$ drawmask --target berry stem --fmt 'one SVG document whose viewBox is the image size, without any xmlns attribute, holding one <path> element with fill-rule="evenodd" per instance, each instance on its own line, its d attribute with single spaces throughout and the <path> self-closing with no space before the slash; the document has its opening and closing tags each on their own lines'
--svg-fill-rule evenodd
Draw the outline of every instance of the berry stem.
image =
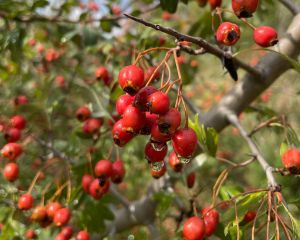
<svg viewBox="0 0 300 240">
<path fill-rule="evenodd" d="M 29 189 L 28 190 L 28 194 L 32 194 L 31 193 L 36 182 L 41 173 L 41 171 L 38 171 L 35 176 L 30 185 Z"/>
<path fill-rule="evenodd" d="M 249 22 L 244 18 L 241 18 L 241 22 L 242 21 L 253 30 L 254 30 L 257 28 Z"/>
</svg>

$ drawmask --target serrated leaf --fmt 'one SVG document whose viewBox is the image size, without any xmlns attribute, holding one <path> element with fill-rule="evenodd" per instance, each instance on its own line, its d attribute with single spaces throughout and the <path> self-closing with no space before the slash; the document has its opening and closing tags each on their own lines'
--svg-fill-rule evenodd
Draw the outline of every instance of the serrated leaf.
<svg viewBox="0 0 300 240">
<path fill-rule="evenodd" d="M 170 13 L 175 13 L 177 9 L 177 6 L 179 1 L 177 0 L 160 0 L 160 2 L 162 9 L 169 12 Z"/>
</svg>

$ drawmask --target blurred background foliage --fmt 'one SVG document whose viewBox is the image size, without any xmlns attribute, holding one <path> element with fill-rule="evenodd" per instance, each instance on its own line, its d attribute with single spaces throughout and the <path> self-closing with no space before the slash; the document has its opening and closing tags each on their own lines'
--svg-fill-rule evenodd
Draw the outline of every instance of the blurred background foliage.
<svg viewBox="0 0 300 240">
<path fill-rule="evenodd" d="M 0 0 L 0 121 L 5 122 L 13 114 L 23 114 L 28 122 L 28 128 L 21 138 L 26 152 L 18 161 L 21 170 L 19 179 L 14 183 L 9 183 L 1 177 L 0 202 L 0 220 L 3 225 L 0 239 L 23 239 L 25 231 L 30 227 L 38 231 L 40 239 L 53 239 L 59 230 L 53 227 L 42 229 L 35 223 L 30 223 L 25 214 L 16 209 L 16 202 L 20 192 L 26 191 L 38 169 L 48 165 L 43 178 L 36 185 L 33 192 L 36 199 L 40 199 L 42 191 L 49 182 L 54 183 L 45 196 L 46 200 L 50 198 L 58 186 L 66 181 L 66 169 L 71 165 L 72 187 L 72 201 L 68 204 L 74 209 L 72 222 L 78 229 L 86 228 L 92 233 L 105 234 L 105 220 L 113 219 L 112 209 L 119 208 L 118 201 L 110 193 L 99 201 L 93 200 L 81 190 L 81 176 L 87 171 L 86 162 L 86 152 L 92 146 L 96 149 L 92 156 L 93 163 L 108 156 L 112 142 L 108 120 L 114 111 L 114 102 L 122 92 L 116 85 L 119 70 L 132 62 L 138 52 L 154 46 L 175 46 L 175 39 L 125 19 L 121 14 L 125 12 L 194 36 L 200 36 L 214 43 L 211 11 L 209 7 L 200 8 L 196 1 L 154 1 L 150 0 L 130 1 L 96 1 L 98 9 L 88 7 L 88 2 L 75 0 L 48 1 L 44 0 Z M 185 92 L 189 99 L 204 112 L 219 101 L 222 97 L 234 84 L 223 68 L 220 60 L 211 55 L 191 56 L 183 52 L 181 58 L 185 84 Z M 286 115 L 289 123 L 298 136 L 300 131 L 299 92 L 299 74 L 292 69 L 280 77 L 276 83 L 255 101 L 247 111 L 241 115 L 242 122 L 249 131 L 259 123 L 273 116 Z M 139 137 L 120 150 L 120 157 L 125 161 L 127 172 L 124 183 L 118 186 L 119 191 L 131 200 L 135 200 L 144 194 L 152 179 L 143 154 L 143 146 L 147 139 Z M 189 199 L 197 190 L 201 190 L 196 200 L 200 206 L 210 205 L 211 190 L 218 176 L 227 166 L 211 156 L 202 161 L 195 161 L 194 167 L 197 171 L 197 183 L 194 189 L 186 190 L 184 177 L 174 174 L 179 180 L 175 186 L 175 193 L 188 205 Z M 234 170 L 229 176 L 222 191 L 234 195 L 241 192 L 266 186 L 265 173 L 259 168 L 256 162 L 246 168 Z M 276 0 L 262 1 L 257 12 L 250 22 L 255 25 L 269 25 L 278 29 L 279 35 L 283 35 L 291 19 L 289 12 Z M 269 163 L 276 167 L 281 167 L 280 148 L 287 138 L 283 126 L 275 126 L 260 131 L 255 136 L 255 140 Z M 219 135 L 217 155 L 227 158 L 235 162 L 242 162 L 248 158 L 249 149 L 235 128 L 229 127 Z M 176 231 L 176 223 L 171 216 L 179 212 L 173 202 L 175 194 L 161 193 L 156 196 L 158 201 L 157 222 L 162 234 L 162 239 L 179 239 L 180 231 Z M 233 53 L 240 52 L 238 57 L 254 65 L 265 55 L 266 51 L 252 51 L 258 47 L 253 44 L 251 30 L 233 15 L 226 13 L 223 19 L 239 23 L 242 28 L 242 36 L 239 42 L 233 49 Z M 104 117 L 105 123 L 101 130 L 101 138 L 96 142 L 80 134 L 81 125 L 75 118 L 75 110 L 82 105 L 89 105 L 95 117 Z M 276 176 L 283 187 L 283 195 L 290 204 L 292 213 L 299 216 L 298 206 L 300 208 L 298 178 Z M 68 161 L 59 161 L 55 163 L 50 151 L 33 140 L 32 135 L 52 144 L 53 148 L 66 154 Z M 144 227 L 137 227 L 107 239 L 123 239 L 130 235 L 134 235 L 136 239 L 149 239 L 148 229 Z M 107 67 L 114 81 L 109 87 L 96 80 L 94 72 L 99 65 Z M 220 239 L 225 239 L 224 228 L 233 223 L 232 215 L 233 207 L 220 213 L 222 224 L 218 233 Z M 254 195 L 250 205 L 240 205 L 240 217 L 250 208 L 256 209 L 259 201 Z M 145 68 L 160 61 L 164 57 L 160 54 L 153 54 L 143 63 Z M 27 96 L 29 103 L 16 107 L 13 103 L 18 96 Z M 67 192 L 63 191 L 58 200 L 65 202 Z M 223 8 L 230 8 L 230 0 L 223 0 Z M 5 144 L 4 136 L 0 132 L 0 147 Z M 236 233 L 227 234 L 227 239 L 235 239 Z M 64 76 L 64 84 L 56 80 L 57 76 Z M 246 237 L 249 226 L 245 226 L 241 229 Z M 245 73 L 239 69 L 239 77 Z M 0 164 L 2 169 L 5 161 L 1 160 Z M 116 6 L 120 8 L 121 13 L 116 11 Z M 297 145 L 297 140 L 293 139 L 292 143 Z"/>
</svg>

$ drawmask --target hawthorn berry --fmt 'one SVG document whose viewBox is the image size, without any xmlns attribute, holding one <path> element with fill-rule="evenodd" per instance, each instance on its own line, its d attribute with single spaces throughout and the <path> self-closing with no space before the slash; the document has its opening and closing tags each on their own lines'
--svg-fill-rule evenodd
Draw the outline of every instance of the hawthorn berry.
<svg viewBox="0 0 300 240">
<path fill-rule="evenodd" d="M 65 236 L 65 237 L 69 239 L 70 238 L 72 237 L 73 233 L 73 228 L 70 226 L 67 226 L 63 227 L 60 233 L 61 234 Z"/>
<path fill-rule="evenodd" d="M 256 211 L 247 211 L 245 215 L 244 216 L 243 221 L 247 222 L 246 223 L 250 222 L 254 220 L 256 216 Z"/>
<path fill-rule="evenodd" d="M 152 86 L 146 86 L 139 90 L 134 97 L 134 100 L 133 105 L 139 109 L 141 111 L 148 111 L 148 97 L 153 93 L 158 91 L 157 88 L 156 88 Z"/>
<path fill-rule="evenodd" d="M 269 47 L 274 45 L 277 44 L 278 40 L 278 37 L 277 32 L 274 28 L 267 26 L 262 26 L 255 28 L 255 30 L 253 32 L 253 38 L 256 44 L 257 44 L 262 47 Z"/>
<path fill-rule="evenodd" d="M 153 113 L 161 115 L 165 114 L 169 110 L 170 104 L 169 96 L 161 91 L 157 91 L 148 96 L 147 105 L 149 109 L 150 112 Z"/>
<path fill-rule="evenodd" d="M 99 132 L 99 130 L 102 125 L 102 121 L 99 119 L 94 118 L 90 118 L 86 120 L 83 125 L 82 130 L 85 134 L 94 134 L 98 132 Z"/>
<path fill-rule="evenodd" d="M 188 188 L 193 188 L 194 184 L 195 184 L 196 176 L 195 172 L 192 172 L 187 175 L 186 180 Z"/>
<path fill-rule="evenodd" d="M 36 239 L 37 237 L 37 235 L 34 230 L 30 229 L 28 229 L 25 234 L 26 239 Z"/>
<path fill-rule="evenodd" d="M 14 105 L 17 106 L 23 105 L 28 103 L 28 99 L 27 96 L 23 95 L 21 95 L 16 97 L 15 97 L 13 101 L 14 101 Z"/>
<path fill-rule="evenodd" d="M 18 203 L 18 208 L 22 210 L 28 210 L 32 208 L 34 201 L 34 200 L 31 194 L 27 193 L 25 194 L 24 194 L 19 198 Z"/>
<path fill-rule="evenodd" d="M 21 145 L 17 143 L 7 143 L 1 150 L 2 155 L 12 161 L 15 161 L 21 154 L 23 150 L 22 149 Z"/>
<path fill-rule="evenodd" d="M 141 111 L 137 108 L 131 105 L 129 105 L 125 110 L 123 114 L 123 126 L 127 132 L 131 133 L 136 134 L 142 129 L 145 123 L 146 117 L 145 113 Z"/>
<path fill-rule="evenodd" d="M 114 163 L 113 161 L 112 168 L 111 181 L 116 184 L 118 184 L 122 182 L 126 172 L 123 161 L 121 160 L 116 160 Z"/>
<path fill-rule="evenodd" d="M 197 0 L 198 5 L 201 7 L 203 7 L 207 4 L 208 0 Z"/>
<path fill-rule="evenodd" d="M 110 177 L 112 173 L 112 163 L 108 160 L 105 159 L 98 161 L 95 166 L 94 170 L 95 176 L 101 178 L 106 179 L 110 178 Z"/>
<path fill-rule="evenodd" d="M 95 178 L 90 185 L 89 190 L 89 194 L 95 199 L 100 199 L 109 189 L 110 185 L 110 181 L 107 179 L 101 179 Z"/>
<path fill-rule="evenodd" d="M 132 140 L 135 135 L 132 133 L 127 132 L 125 127 L 124 124 L 123 119 L 119 119 L 114 125 L 112 131 L 113 139 L 115 144 L 121 147 L 128 143 L 131 139 Z"/>
<path fill-rule="evenodd" d="M 203 220 L 199 217 L 198 217 L 195 216 L 190 218 L 185 221 L 183 227 L 183 231 L 182 235 L 184 240 L 201 240 L 204 238 L 205 234 L 205 224 Z"/>
<path fill-rule="evenodd" d="M 12 142 L 16 142 L 20 139 L 21 135 L 21 133 L 19 129 L 17 128 L 10 128 L 7 130 L 6 131 L 4 135 L 5 140 L 9 143 Z"/>
<path fill-rule="evenodd" d="M 34 221 L 41 222 L 39 221 L 44 221 L 47 217 L 47 210 L 45 206 L 39 205 L 41 206 L 36 206 L 33 210 L 31 216 L 31 220 Z"/>
<path fill-rule="evenodd" d="M 101 66 L 99 67 L 95 70 L 95 75 L 98 80 L 103 80 L 105 84 L 109 78 L 109 74 L 107 68 L 102 66 Z"/>
<path fill-rule="evenodd" d="M 300 172 L 300 150 L 293 148 L 288 150 L 283 154 L 282 158 L 282 162 L 285 168 L 289 170 L 291 173 L 295 174 L 299 174 Z"/>
<path fill-rule="evenodd" d="M 61 233 L 59 233 L 55 238 L 54 240 L 70 240 L 66 237 Z"/>
<path fill-rule="evenodd" d="M 216 40 L 220 43 L 224 45 L 229 46 L 233 45 L 239 40 L 240 36 L 240 30 L 239 26 L 233 23 L 229 22 L 224 22 L 220 24 L 216 32 Z"/>
<path fill-rule="evenodd" d="M 219 215 L 218 211 L 210 207 L 206 207 L 201 210 L 201 214 L 202 214 L 205 226 L 205 237 L 209 237 L 210 236 L 215 232 L 217 227 L 219 223 Z"/>
<path fill-rule="evenodd" d="M 17 164 L 15 163 L 7 163 L 4 168 L 3 172 L 4 178 L 5 176 L 5 179 L 11 182 L 13 182 L 18 178 L 19 174 L 19 168 Z"/>
<path fill-rule="evenodd" d="M 56 75 L 55 82 L 57 86 L 62 88 L 63 87 L 65 86 L 65 77 L 61 75 L 58 75 L 57 77 Z"/>
<path fill-rule="evenodd" d="M 155 73 L 155 71 L 157 67 L 158 66 L 152 66 L 148 68 L 145 73 L 145 80 L 147 81 L 151 79 L 149 78 L 153 75 L 152 81 L 153 80 L 157 80 L 160 76 L 160 72 L 158 69 Z"/>
<path fill-rule="evenodd" d="M 71 215 L 70 210 L 67 208 L 61 208 L 55 212 L 54 216 L 53 221 L 55 224 L 55 225 L 59 227 L 65 225 L 69 222 Z"/>
<path fill-rule="evenodd" d="M 183 166 L 180 160 L 177 156 L 175 152 L 173 151 L 169 156 L 169 164 L 172 169 L 176 172 L 181 172 Z"/>
<path fill-rule="evenodd" d="M 221 6 L 222 2 L 222 0 L 208 0 L 209 3 L 212 10 L 216 8 Z"/>
<path fill-rule="evenodd" d="M 259 0 L 232 0 L 232 8 L 234 12 L 238 18 L 247 18 L 252 17 L 252 15 L 256 10 L 258 6 Z"/>
<path fill-rule="evenodd" d="M 81 106 L 83 107 L 79 107 L 76 112 L 76 118 L 81 122 L 83 122 L 91 117 L 91 113 L 90 109 L 86 106 Z"/>
<path fill-rule="evenodd" d="M 26 120 L 23 116 L 19 115 L 17 115 L 13 116 L 10 120 L 10 123 L 13 128 L 16 128 L 20 130 L 24 129 L 26 126 Z"/>
<path fill-rule="evenodd" d="M 157 123 L 153 124 L 153 125 L 151 129 L 151 141 L 154 142 L 166 142 L 170 140 L 171 138 L 171 134 L 165 134 L 160 132 L 159 128 Z"/>
<path fill-rule="evenodd" d="M 164 161 L 160 161 L 162 162 L 155 162 L 151 163 L 151 174 L 153 178 L 157 179 L 161 177 L 165 174 L 166 170 L 167 170 L 166 165 Z"/>
<path fill-rule="evenodd" d="M 147 159 L 149 163 L 159 162 L 163 161 L 167 153 L 168 149 L 167 144 L 165 143 L 160 144 L 160 146 L 159 147 L 155 147 L 155 144 L 150 142 L 148 142 L 145 146 L 145 151 L 144 149 L 146 159 Z"/>
<path fill-rule="evenodd" d="M 53 219 L 55 214 L 58 210 L 62 208 L 61 204 L 58 202 L 51 202 L 47 204 L 46 208 L 47 216 L 49 219 Z"/>
<path fill-rule="evenodd" d="M 158 115 L 150 113 L 151 112 L 146 112 L 146 117 L 144 127 L 140 130 L 139 134 L 145 135 L 149 135 L 151 132 L 151 130 L 154 124 L 156 124 L 157 126 Z"/>
<path fill-rule="evenodd" d="M 129 95 L 130 94 L 126 94 L 119 96 L 119 97 L 116 102 L 116 111 L 117 111 L 119 115 L 123 115 L 123 114 L 128 106 L 132 104 L 134 99 L 134 97 Z"/>
<path fill-rule="evenodd" d="M 89 234 L 87 231 L 84 230 L 79 232 L 78 233 L 76 236 L 76 240 L 89 240 L 90 239 Z"/>
<path fill-rule="evenodd" d="M 124 67 L 120 72 L 118 78 L 119 83 L 121 87 L 123 90 L 131 95 L 133 95 L 144 86 L 145 82 L 144 81 L 144 73 L 143 69 L 135 65 L 131 65 Z"/>
<path fill-rule="evenodd" d="M 89 175 L 90 174 L 86 174 L 84 175 L 83 175 L 81 183 L 82 187 L 83 188 L 85 192 L 89 193 L 89 187 L 93 180 L 94 180 L 93 176 Z"/>
<path fill-rule="evenodd" d="M 173 148 L 177 155 L 178 155 L 185 158 L 191 158 L 194 153 L 196 149 L 197 145 L 197 136 L 194 130 L 190 128 L 183 128 L 177 130 L 172 137 L 172 144 Z"/>
<path fill-rule="evenodd" d="M 173 134 L 177 129 L 180 125 L 181 121 L 181 116 L 180 112 L 176 109 L 175 108 L 171 108 L 168 112 L 163 115 L 160 115 L 159 119 L 158 120 L 158 127 L 160 132 L 167 134 Z"/>
</svg>

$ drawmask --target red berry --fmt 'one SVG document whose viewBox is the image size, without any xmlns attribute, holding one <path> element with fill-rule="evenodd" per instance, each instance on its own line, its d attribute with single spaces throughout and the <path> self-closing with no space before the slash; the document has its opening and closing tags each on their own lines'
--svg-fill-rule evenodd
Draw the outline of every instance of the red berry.
<svg viewBox="0 0 300 240">
<path fill-rule="evenodd" d="M 120 7 L 121 6 L 115 5 L 113 5 L 111 9 L 111 10 L 113 14 L 113 15 L 118 16 L 121 14 L 122 10 Z"/>
<path fill-rule="evenodd" d="M 204 7 L 206 5 L 208 0 L 197 0 L 198 4 L 200 7 Z"/>
<path fill-rule="evenodd" d="M 173 134 L 177 129 L 180 125 L 181 121 L 181 116 L 180 112 L 176 109 L 175 108 L 171 108 L 168 112 L 163 115 L 160 116 L 158 120 L 158 126 L 161 133 L 169 134 Z"/>
<path fill-rule="evenodd" d="M 165 143 L 160 144 L 160 146 L 157 146 L 156 144 L 149 142 L 145 145 L 145 151 L 144 149 L 146 159 L 147 159 L 149 163 L 158 162 L 159 162 L 163 161 L 167 153 L 168 149 L 167 144 Z"/>
<path fill-rule="evenodd" d="M 123 161 L 122 160 L 119 160 L 115 161 L 112 165 L 112 170 L 111 181 L 116 184 L 118 184 L 122 182 L 126 172 Z"/>
<path fill-rule="evenodd" d="M 19 209 L 24 210 L 28 210 L 32 208 L 34 200 L 31 194 L 27 193 L 25 194 L 24 194 L 20 197 L 18 201 L 18 205 Z"/>
<path fill-rule="evenodd" d="M 123 114 L 123 126 L 127 132 L 131 133 L 136 134 L 142 129 L 145 123 L 146 117 L 145 113 L 140 111 L 139 109 L 131 105 L 129 105 L 126 109 Z"/>
<path fill-rule="evenodd" d="M 218 28 L 216 34 L 216 40 L 220 43 L 229 46 L 233 45 L 239 40 L 240 36 L 240 30 L 239 26 L 233 23 L 229 22 L 223 22 Z"/>
<path fill-rule="evenodd" d="M 208 0 L 211 7 L 211 9 L 215 9 L 216 7 L 220 7 L 222 3 L 222 0 Z"/>
<path fill-rule="evenodd" d="M 157 179 L 161 177 L 165 174 L 166 170 L 167 170 L 166 165 L 164 161 L 160 161 L 162 162 L 157 162 L 151 163 L 151 173 L 152 177 Z"/>
<path fill-rule="evenodd" d="M 274 45 L 277 44 L 278 40 L 277 32 L 274 28 L 267 26 L 260 26 L 255 29 L 253 33 L 253 38 L 256 44 L 257 44 L 262 47 L 269 47 Z"/>
<path fill-rule="evenodd" d="M 123 114 L 128 106 L 132 104 L 134 99 L 134 97 L 129 95 L 130 94 L 126 94 L 119 96 L 119 97 L 116 102 L 116 109 L 119 115 L 123 115 Z"/>
<path fill-rule="evenodd" d="M 31 220 L 34 221 L 38 221 L 36 222 L 43 221 L 48 217 L 47 216 L 47 210 L 45 206 L 40 206 L 42 205 L 35 207 L 32 212 L 31 216 Z"/>
<path fill-rule="evenodd" d="M 92 182 L 94 179 L 91 175 L 85 174 L 84 176 L 83 174 L 81 185 L 82 183 L 82 186 L 85 192 L 89 193 L 89 187 Z"/>
<path fill-rule="evenodd" d="M 186 179 L 188 188 L 193 188 L 194 184 L 195 184 L 196 176 L 195 172 L 191 172 L 190 175 L 189 173 Z"/>
<path fill-rule="evenodd" d="M 108 71 L 106 67 L 101 66 L 99 67 L 95 70 L 95 75 L 97 79 L 104 79 L 108 77 L 109 77 L 109 75 Z"/>
<path fill-rule="evenodd" d="M 58 210 L 62 208 L 60 203 L 56 202 L 50 202 L 52 203 L 48 203 L 46 209 L 48 218 L 51 219 L 53 219 L 55 214 Z"/>
<path fill-rule="evenodd" d="M 96 163 L 94 170 L 96 177 L 103 178 L 110 178 L 110 177 L 112 173 L 112 163 L 108 160 L 104 160 L 106 159 L 102 160 L 101 160 Z"/>
<path fill-rule="evenodd" d="M 28 99 L 27 96 L 22 95 L 20 96 L 16 96 L 18 97 L 14 98 L 14 105 L 17 106 L 23 105 L 28 103 Z"/>
<path fill-rule="evenodd" d="M 5 145 L 4 146 L 1 151 L 2 155 L 12 161 L 14 161 L 19 157 L 23 150 L 22 149 L 21 145 L 17 143 L 9 143 Z"/>
<path fill-rule="evenodd" d="M 110 185 L 110 181 L 106 179 L 100 179 L 96 178 L 98 179 L 94 179 L 90 186 L 89 191 L 89 192 L 92 197 L 96 199 L 100 199 L 109 189 Z"/>
<path fill-rule="evenodd" d="M 9 163 L 5 165 L 3 172 L 4 177 L 9 181 L 12 182 L 16 180 L 18 178 L 19 174 L 19 168 L 17 164 L 15 163 Z"/>
<path fill-rule="evenodd" d="M 170 105 L 170 101 L 168 95 L 160 91 L 157 91 L 153 93 L 148 97 L 148 101 L 147 105 L 149 109 L 150 112 L 153 113 L 161 115 L 166 114 L 169 109 Z"/>
<path fill-rule="evenodd" d="M 120 71 L 118 79 L 120 85 L 123 90 L 131 95 L 133 95 L 143 87 L 145 83 L 144 80 L 144 72 L 142 68 L 138 67 L 135 65 L 130 65 L 125 67 Z"/>
<path fill-rule="evenodd" d="M 146 112 L 146 118 L 144 127 L 141 129 L 140 134 L 145 135 L 149 135 L 151 132 L 151 130 L 155 123 L 157 126 L 158 115 L 149 113 L 150 112 Z"/>
<path fill-rule="evenodd" d="M 21 130 L 25 128 L 26 124 L 26 120 L 23 116 L 19 115 L 17 115 L 13 116 L 10 120 L 10 123 L 13 128 L 17 128 Z"/>
<path fill-rule="evenodd" d="M 177 155 L 182 156 L 180 157 L 191 158 L 194 153 L 196 149 L 197 145 L 197 136 L 193 129 L 189 128 L 184 128 L 182 129 L 178 129 L 174 134 L 172 137 L 172 142 L 173 148 Z"/>
<path fill-rule="evenodd" d="M 34 230 L 30 229 L 28 229 L 25 234 L 26 239 L 36 239 L 37 237 L 37 235 Z"/>
<path fill-rule="evenodd" d="M 150 80 L 150 78 L 153 74 L 153 76 L 152 80 L 157 80 L 160 76 L 160 72 L 158 69 L 155 73 L 155 69 L 156 71 L 157 66 L 152 66 L 148 68 L 145 73 L 145 79 L 146 81 Z"/>
<path fill-rule="evenodd" d="M 81 122 L 83 122 L 91 117 L 91 112 L 89 108 L 85 106 L 81 106 L 83 107 L 78 108 L 76 112 L 76 118 Z"/>
<path fill-rule="evenodd" d="M 169 156 L 169 164 L 172 169 L 176 172 L 181 172 L 183 166 L 180 160 L 177 156 L 175 152 L 172 152 Z"/>
<path fill-rule="evenodd" d="M 135 96 L 133 105 L 139 109 L 141 111 L 148 111 L 148 97 L 153 93 L 158 91 L 155 87 L 151 86 L 146 86 L 138 91 Z"/>
<path fill-rule="evenodd" d="M 219 214 L 216 210 L 211 208 L 212 207 L 206 207 L 208 208 L 203 208 L 201 211 L 203 218 L 205 226 L 205 236 L 208 237 L 212 235 L 216 230 L 217 226 L 219 223 Z"/>
<path fill-rule="evenodd" d="M 54 240 L 70 240 L 66 237 L 61 233 L 59 233 L 55 238 Z"/>
<path fill-rule="evenodd" d="M 186 220 L 183 226 L 183 239 L 186 240 L 201 240 L 204 238 L 205 232 L 205 225 L 203 219 L 195 216 Z"/>
<path fill-rule="evenodd" d="M 115 123 L 112 130 L 113 139 L 115 143 L 116 144 L 121 147 L 128 143 L 134 136 L 134 134 L 127 132 L 124 126 L 124 124 L 123 119 L 121 119 Z"/>
<path fill-rule="evenodd" d="M 17 128 L 11 128 L 7 130 L 4 135 L 6 141 L 9 142 L 15 142 L 19 140 L 21 136 L 21 133 L 19 129 Z"/>
<path fill-rule="evenodd" d="M 243 221 L 248 222 L 246 223 L 253 221 L 255 219 L 256 215 L 256 211 L 248 211 L 244 216 Z"/>
<path fill-rule="evenodd" d="M 171 135 L 169 134 L 165 134 L 160 132 L 159 128 L 157 123 L 156 123 L 152 126 L 151 131 L 151 141 L 156 142 L 166 142 L 170 140 L 171 139 Z"/>
<path fill-rule="evenodd" d="M 59 76 L 56 76 L 55 81 L 56 85 L 59 87 L 64 87 L 65 85 L 65 77 L 61 75 L 57 75 Z"/>
<path fill-rule="evenodd" d="M 61 234 L 65 236 L 65 237 L 69 239 L 70 238 L 71 238 L 73 234 L 73 230 L 71 226 L 67 226 L 63 227 L 63 228 L 60 233 Z"/>
<path fill-rule="evenodd" d="M 300 150 L 293 148 L 294 149 L 290 149 L 285 152 L 282 157 L 282 162 L 285 168 L 287 168 L 291 173 L 296 174 L 300 173 Z"/>
<path fill-rule="evenodd" d="M 67 208 L 61 208 L 55 212 L 54 216 L 53 221 L 55 224 L 55 225 L 60 227 L 61 226 L 65 225 L 69 222 L 71 215 L 70 210 Z"/>
<path fill-rule="evenodd" d="M 76 236 L 76 240 L 89 240 L 90 239 L 89 234 L 87 231 L 80 231 Z"/>
<path fill-rule="evenodd" d="M 94 134 L 98 132 L 99 132 L 99 130 L 102 124 L 102 121 L 99 119 L 94 118 L 90 118 L 86 120 L 83 125 L 82 129 L 85 134 Z"/>
<path fill-rule="evenodd" d="M 252 15 L 256 10 L 257 9 L 259 0 L 232 0 L 232 8 L 237 17 L 242 18 L 247 18 L 252 17 Z"/>
</svg>

